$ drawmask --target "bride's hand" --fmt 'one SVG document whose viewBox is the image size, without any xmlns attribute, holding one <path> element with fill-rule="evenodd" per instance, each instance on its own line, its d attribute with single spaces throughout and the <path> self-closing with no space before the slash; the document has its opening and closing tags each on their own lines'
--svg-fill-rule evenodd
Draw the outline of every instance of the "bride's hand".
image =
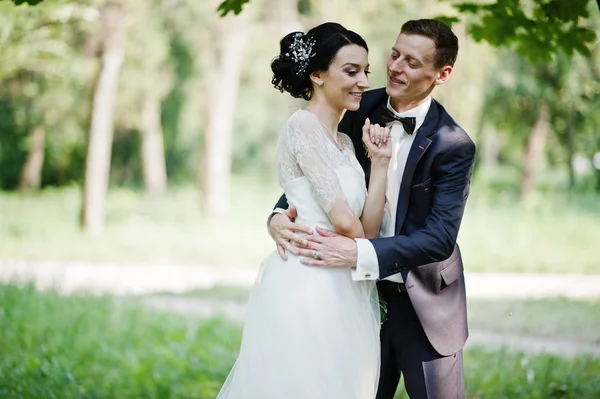
<svg viewBox="0 0 600 399">
<path fill-rule="evenodd" d="M 379 160 L 377 161 L 389 162 L 391 155 L 391 150 L 392 144 L 390 130 L 388 127 L 382 127 L 378 124 L 372 125 L 367 117 L 362 129 L 362 139 L 371 161 Z"/>
</svg>

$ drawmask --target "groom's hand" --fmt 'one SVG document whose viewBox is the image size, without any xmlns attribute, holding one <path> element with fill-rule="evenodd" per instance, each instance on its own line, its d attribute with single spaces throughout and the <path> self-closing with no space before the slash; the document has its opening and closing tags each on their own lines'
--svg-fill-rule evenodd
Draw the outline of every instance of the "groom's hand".
<svg viewBox="0 0 600 399">
<path fill-rule="evenodd" d="M 357 261 L 357 246 L 355 241 L 350 238 L 336 233 L 329 230 L 318 227 L 316 229 L 318 234 L 307 236 L 308 244 L 299 249 L 301 257 L 301 263 L 311 266 L 340 267 L 351 268 L 356 267 Z M 317 257 L 314 256 L 316 251 Z"/>
<path fill-rule="evenodd" d="M 308 245 L 305 234 L 309 235 L 313 233 L 312 229 L 304 225 L 294 223 L 294 221 L 297 216 L 297 211 L 294 206 L 290 206 L 284 213 L 273 215 L 270 220 L 268 228 L 271 236 L 276 242 L 278 253 L 283 260 L 288 260 L 286 250 L 296 255 L 299 255 L 299 250 L 296 245 L 304 246 Z"/>
</svg>

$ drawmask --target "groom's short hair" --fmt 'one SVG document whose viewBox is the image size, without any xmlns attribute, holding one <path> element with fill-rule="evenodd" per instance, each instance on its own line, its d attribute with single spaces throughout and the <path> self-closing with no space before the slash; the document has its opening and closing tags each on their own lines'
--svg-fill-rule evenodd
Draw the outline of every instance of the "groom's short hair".
<svg viewBox="0 0 600 399">
<path fill-rule="evenodd" d="M 446 65 L 453 66 L 456 60 L 458 52 L 458 39 L 449 26 L 439 20 L 431 19 L 421 19 L 417 20 L 411 20 L 404 23 L 401 29 L 401 34 L 414 35 L 419 35 L 427 37 L 433 40 L 436 46 L 436 56 L 434 62 L 435 68 L 440 68 Z"/>
</svg>

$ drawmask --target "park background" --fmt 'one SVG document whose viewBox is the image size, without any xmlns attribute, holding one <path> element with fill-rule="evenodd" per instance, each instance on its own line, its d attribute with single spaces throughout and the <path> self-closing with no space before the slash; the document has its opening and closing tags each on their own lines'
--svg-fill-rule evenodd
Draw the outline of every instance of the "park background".
<svg viewBox="0 0 600 399">
<path fill-rule="evenodd" d="M 470 329 L 513 339 L 488 340 L 466 348 L 465 363 L 468 398 L 600 398 L 600 290 L 590 292 L 577 282 L 597 281 L 600 274 L 600 73 L 600 3 L 592 0 L 500 0 L 467 4 L 452 1 L 384 0 L 228 0 L 218 12 L 220 1 L 175 0 L 79 1 L 51 0 L 27 2 L 0 0 L 0 267 L 0 398 L 214 398 L 238 354 L 244 303 L 252 277 L 238 280 L 230 275 L 253 275 L 274 246 L 266 231 L 265 222 L 280 193 L 273 154 L 282 124 L 303 102 L 273 89 L 269 64 L 278 53 L 279 38 L 292 30 L 305 30 L 324 21 L 335 21 L 363 35 L 369 45 L 372 88 L 385 86 L 385 63 L 402 23 L 408 19 L 442 17 L 451 22 L 460 42 L 459 56 L 450 80 L 433 94 L 472 137 L 478 149 L 470 196 L 458 240 L 468 274 L 491 278 L 507 296 L 469 298 Z M 81 271 L 80 284 L 65 289 L 65 269 Z M 510 296 L 521 276 L 529 278 L 531 290 Z M 548 293 L 539 286 L 553 287 L 548 276 L 571 287 Z M 159 276 L 152 289 L 137 289 L 149 275 Z M 548 342 L 548 346 L 529 351 L 524 342 Z M 113 280 L 103 289 L 93 290 L 110 271 Z M 199 271 L 211 270 L 210 282 L 196 280 Z M 198 283 L 176 285 L 177 278 Z"/>
</svg>

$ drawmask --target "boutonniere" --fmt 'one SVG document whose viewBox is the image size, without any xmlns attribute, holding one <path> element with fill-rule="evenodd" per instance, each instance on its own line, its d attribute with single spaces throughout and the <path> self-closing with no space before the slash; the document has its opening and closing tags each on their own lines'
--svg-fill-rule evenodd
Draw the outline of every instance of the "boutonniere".
<svg viewBox="0 0 600 399">
<path fill-rule="evenodd" d="M 380 320 L 380 324 L 382 325 L 387 319 L 387 303 L 380 293 L 378 293 L 379 302 Z"/>
</svg>

